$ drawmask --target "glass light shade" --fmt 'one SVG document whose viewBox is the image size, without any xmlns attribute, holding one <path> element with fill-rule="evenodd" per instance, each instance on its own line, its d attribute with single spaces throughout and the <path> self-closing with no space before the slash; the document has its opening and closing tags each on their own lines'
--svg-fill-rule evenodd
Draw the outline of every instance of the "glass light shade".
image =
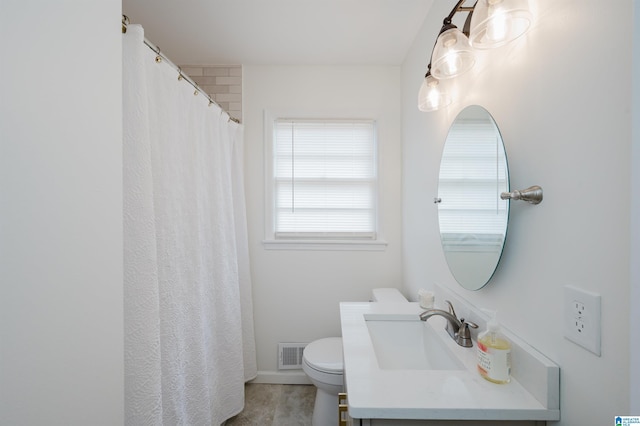
<svg viewBox="0 0 640 426">
<path fill-rule="evenodd" d="M 432 66 L 431 73 L 436 79 L 448 79 L 459 75 L 469 70 L 475 63 L 475 55 L 469 43 L 469 39 L 461 31 L 454 27 L 445 31 L 439 35 L 435 46 L 433 50 L 431 61 Z"/>
<path fill-rule="evenodd" d="M 418 108 L 420 111 L 427 112 L 437 110 L 448 106 L 451 102 L 451 98 L 440 86 L 440 82 L 431 75 L 427 75 L 424 80 L 420 88 L 418 98 Z"/>
<path fill-rule="evenodd" d="M 473 47 L 481 49 L 492 48 L 501 46 L 517 38 L 526 32 L 532 22 L 533 17 L 529 7 L 528 0 L 478 0 L 473 12 L 470 29 L 470 42 Z"/>
</svg>

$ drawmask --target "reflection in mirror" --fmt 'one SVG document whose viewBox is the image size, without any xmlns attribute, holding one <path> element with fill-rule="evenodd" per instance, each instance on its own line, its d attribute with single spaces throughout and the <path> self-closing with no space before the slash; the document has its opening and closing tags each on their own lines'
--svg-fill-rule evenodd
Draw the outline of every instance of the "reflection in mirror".
<svg viewBox="0 0 640 426">
<path fill-rule="evenodd" d="M 447 263 L 456 281 L 466 289 L 477 290 L 483 287 L 493 275 L 501 256 L 506 236 L 509 210 L 509 201 L 500 199 L 500 193 L 509 191 L 509 175 L 504 145 L 498 128 L 490 114 L 481 106 L 469 106 L 459 113 L 451 127 L 447 136 L 441 160 L 438 190 L 438 212 L 441 241 Z"/>
</svg>

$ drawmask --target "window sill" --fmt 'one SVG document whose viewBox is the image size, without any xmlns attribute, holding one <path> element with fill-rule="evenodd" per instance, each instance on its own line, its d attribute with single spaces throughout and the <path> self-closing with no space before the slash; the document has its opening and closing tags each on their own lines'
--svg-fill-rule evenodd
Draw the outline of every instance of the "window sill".
<svg viewBox="0 0 640 426">
<path fill-rule="evenodd" d="M 360 240 L 272 240 L 263 240 L 264 247 L 268 250 L 316 250 L 339 251 L 385 251 L 388 243 L 383 240 L 364 241 Z"/>
</svg>

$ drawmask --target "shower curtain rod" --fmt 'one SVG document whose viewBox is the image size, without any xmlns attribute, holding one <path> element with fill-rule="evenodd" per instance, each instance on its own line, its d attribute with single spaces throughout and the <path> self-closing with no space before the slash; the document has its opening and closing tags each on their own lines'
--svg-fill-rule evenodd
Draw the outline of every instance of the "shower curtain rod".
<svg viewBox="0 0 640 426">
<path fill-rule="evenodd" d="M 178 72 L 178 80 L 184 80 L 192 86 L 196 90 L 195 95 L 201 93 L 205 95 L 209 101 L 209 105 L 214 104 L 218 106 L 222 111 L 228 115 L 228 119 L 237 123 L 240 124 L 240 120 L 233 117 L 226 111 L 215 101 L 211 97 L 211 96 L 201 89 L 199 85 L 193 81 L 190 77 L 182 72 L 181 68 L 176 65 L 160 51 L 160 48 L 152 43 L 145 37 L 144 40 L 144 44 L 156 53 L 156 62 L 166 61 L 174 70 Z M 129 18 L 123 14 L 122 17 L 122 33 L 126 33 L 126 29 L 130 22 Z"/>
</svg>

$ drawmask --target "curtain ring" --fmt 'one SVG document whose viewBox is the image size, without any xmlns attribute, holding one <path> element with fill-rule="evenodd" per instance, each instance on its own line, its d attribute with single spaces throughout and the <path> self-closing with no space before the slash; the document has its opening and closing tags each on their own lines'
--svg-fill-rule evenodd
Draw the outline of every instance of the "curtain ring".
<svg viewBox="0 0 640 426">
<path fill-rule="evenodd" d="M 123 13 L 122 18 L 122 32 L 123 34 L 126 33 L 127 29 L 127 27 L 130 22 L 129 18 L 125 15 Z"/>
<path fill-rule="evenodd" d="M 155 59 L 156 64 L 157 63 L 161 63 L 163 59 L 160 53 L 161 52 L 159 46 L 156 46 L 156 49 L 152 49 L 157 55 Z"/>
</svg>

